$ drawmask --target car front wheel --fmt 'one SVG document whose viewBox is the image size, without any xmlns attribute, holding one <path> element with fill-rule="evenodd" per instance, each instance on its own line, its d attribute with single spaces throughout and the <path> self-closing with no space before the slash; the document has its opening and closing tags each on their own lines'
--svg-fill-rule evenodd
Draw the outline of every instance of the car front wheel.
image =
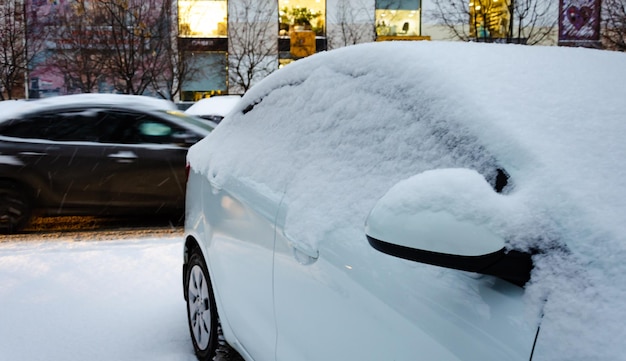
<svg viewBox="0 0 626 361">
<path fill-rule="evenodd" d="M 202 256 L 198 253 L 194 253 L 189 260 L 188 266 L 186 270 L 185 281 L 187 296 L 187 311 L 189 328 L 197 358 L 201 361 L 207 361 L 212 360 L 215 355 L 218 344 L 218 319 L 215 301 L 206 265 Z"/>
<path fill-rule="evenodd" d="M 0 183 L 0 233 L 13 233 L 19 231 L 27 225 L 30 220 L 31 212 L 31 204 L 30 200 L 24 191 L 16 184 L 12 182 L 2 181 Z"/>
</svg>

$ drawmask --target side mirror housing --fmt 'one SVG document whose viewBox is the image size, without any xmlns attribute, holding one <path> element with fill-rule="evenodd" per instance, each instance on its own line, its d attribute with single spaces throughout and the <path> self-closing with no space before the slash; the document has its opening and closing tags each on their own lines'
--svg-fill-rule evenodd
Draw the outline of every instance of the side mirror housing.
<svg viewBox="0 0 626 361">
<path fill-rule="evenodd" d="M 171 137 L 174 142 L 174 143 L 187 148 L 194 144 L 198 142 L 201 138 L 195 134 L 191 133 L 174 133 Z"/>
<path fill-rule="evenodd" d="M 490 215 L 479 215 L 473 219 L 462 215 L 474 215 L 481 212 L 480 207 L 471 210 L 473 202 L 488 202 L 491 197 L 503 197 L 495 193 L 483 176 L 474 171 L 463 169 L 441 169 L 423 173 L 400 183 L 393 187 L 382 197 L 371 211 L 366 223 L 366 235 L 371 246 L 377 250 L 389 255 L 409 260 L 443 267 L 496 276 L 522 286 L 529 280 L 532 267 L 531 255 L 522 252 L 507 250 L 505 238 L 493 232 L 486 223 L 476 221 L 486 219 Z"/>
</svg>

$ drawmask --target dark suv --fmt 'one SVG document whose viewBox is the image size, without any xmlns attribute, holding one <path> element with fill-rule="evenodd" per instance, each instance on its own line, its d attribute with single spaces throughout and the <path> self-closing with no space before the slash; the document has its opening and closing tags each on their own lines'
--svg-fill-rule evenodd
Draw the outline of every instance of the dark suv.
<svg viewBox="0 0 626 361">
<path fill-rule="evenodd" d="M 185 178 L 185 159 L 188 147 L 207 135 L 214 128 L 203 120 L 185 115 L 177 110 L 172 102 L 140 96 L 101 94 L 86 94 L 65 96 L 27 102 L 17 111 L 0 115 L 0 232 L 11 233 L 19 230 L 27 224 L 33 213 L 45 215 L 176 215 L 180 218 L 184 212 Z"/>
</svg>

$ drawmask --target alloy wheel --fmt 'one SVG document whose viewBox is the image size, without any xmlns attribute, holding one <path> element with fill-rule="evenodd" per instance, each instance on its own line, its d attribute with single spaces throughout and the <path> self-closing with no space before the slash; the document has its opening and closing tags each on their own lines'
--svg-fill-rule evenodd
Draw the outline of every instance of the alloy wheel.
<svg viewBox="0 0 626 361">
<path fill-rule="evenodd" d="M 211 338 L 212 323 L 211 316 L 211 308 L 209 296 L 209 285 L 201 267 L 195 264 L 190 271 L 188 286 L 188 296 L 189 320 L 194 339 L 198 347 L 202 350 L 207 348 Z"/>
</svg>

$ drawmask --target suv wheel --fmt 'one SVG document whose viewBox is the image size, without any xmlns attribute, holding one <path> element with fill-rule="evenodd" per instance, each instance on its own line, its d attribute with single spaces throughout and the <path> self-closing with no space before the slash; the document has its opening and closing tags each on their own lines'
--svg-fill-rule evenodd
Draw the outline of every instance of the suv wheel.
<svg viewBox="0 0 626 361">
<path fill-rule="evenodd" d="M 14 182 L 4 181 L 0 181 L 0 233 L 13 233 L 19 231 L 25 227 L 30 220 L 31 212 L 31 202 L 26 192 Z"/>
</svg>

